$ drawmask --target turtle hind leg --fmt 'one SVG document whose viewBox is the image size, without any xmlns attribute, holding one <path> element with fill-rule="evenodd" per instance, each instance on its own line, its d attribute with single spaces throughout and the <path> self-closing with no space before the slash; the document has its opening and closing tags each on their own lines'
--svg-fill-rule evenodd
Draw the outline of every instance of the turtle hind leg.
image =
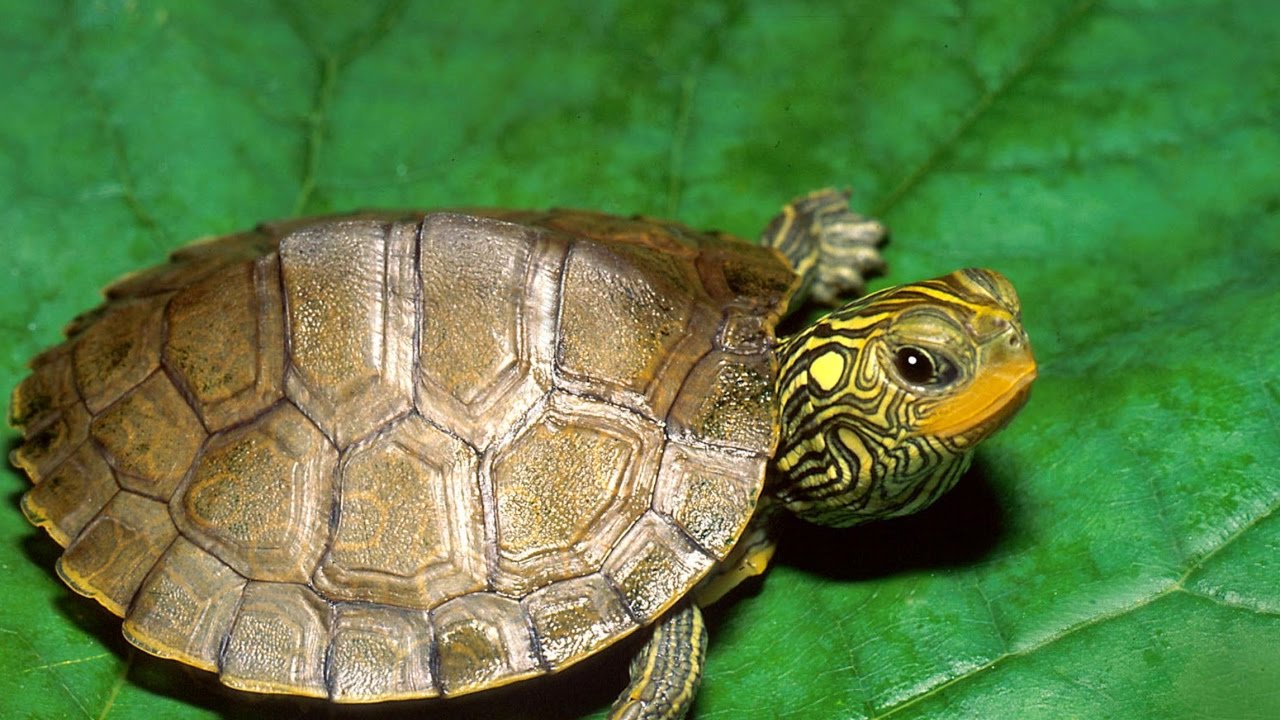
<svg viewBox="0 0 1280 720">
<path fill-rule="evenodd" d="M 692 704 L 701 680 L 707 642 L 707 633 L 702 616 L 696 605 L 689 603 L 670 614 L 656 624 L 651 638 L 633 659 L 630 666 L 631 682 L 610 709 L 607 720 L 678 720 L 685 716 Z"/>
<path fill-rule="evenodd" d="M 796 304 L 809 300 L 831 305 L 863 293 L 866 278 L 883 272 L 885 265 L 878 250 L 888 234 L 882 222 L 852 212 L 848 207 L 849 192 L 826 188 L 793 200 L 773 219 L 762 234 L 762 243 L 775 248 L 785 256 L 797 274 L 802 277 L 802 286 L 796 296 Z"/>
</svg>

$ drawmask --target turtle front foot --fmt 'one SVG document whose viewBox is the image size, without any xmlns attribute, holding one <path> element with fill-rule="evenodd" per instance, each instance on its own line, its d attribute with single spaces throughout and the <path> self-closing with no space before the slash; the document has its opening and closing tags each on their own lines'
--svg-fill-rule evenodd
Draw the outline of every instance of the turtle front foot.
<svg viewBox="0 0 1280 720">
<path fill-rule="evenodd" d="M 707 633 L 701 614 L 696 605 L 688 604 L 665 617 L 655 625 L 653 635 L 630 663 L 631 682 L 610 709 L 607 720 L 679 720 L 684 718 L 692 704 L 700 683 L 707 642 Z"/>
<path fill-rule="evenodd" d="M 794 270 L 804 279 L 799 297 L 830 305 L 835 305 L 864 293 L 866 278 L 883 272 L 885 265 L 879 251 L 887 236 L 887 228 L 877 220 L 860 215 L 849 208 L 849 192 L 829 188 L 813 192 L 790 202 L 763 232 L 763 242 L 776 248 L 790 261 Z"/>
<path fill-rule="evenodd" d="M 866 279 L 883 273 L 886 265 L 879 251 L 887 236 L 887 228 L 878 220 L 866 217 L 850 210 L 847 204 L 848 195 L 842 195 L 842 206 L 840 210 L 819 218 L 819 258 L 813 283 L 809 292 L 814 300 L 823 304 L 834 305 L 864 293 Z"/>
</svg>

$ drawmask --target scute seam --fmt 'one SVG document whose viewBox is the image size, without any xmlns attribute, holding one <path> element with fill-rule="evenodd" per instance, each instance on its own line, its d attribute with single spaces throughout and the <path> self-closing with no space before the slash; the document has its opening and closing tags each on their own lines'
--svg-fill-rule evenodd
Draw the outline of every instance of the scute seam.
<svg viewBox="0 0 1280 720">
<path fill-rule="evenodd" d="M 649 626 L 649 621 L 639 615 L 635 612 L 622 589 L 613 577 L 607 573 L 600 571 L 599 574 L 602 577 L 605 584 L 616 597 L 622 609 L 631 621 L 634 627 L 624 633 L 625 636 L 636 629 Z"/>
<path fill-rule="evenodd" d="M 41 353 L 27 362 L 26 367 L 30 372 L 17 383 L 8 395 L 10 401 L 6 414 L 6 420 L 11 427 L 22 432 L 23 441 L 35 435 L 63 415 L 63 411 L 79 402 L 88 412 L 83 395 L 73 376 L 67 385 L 74 394 L 76 399 L 43 413 L 39 423 L 27 424 L 18 422 L 13 413 L 17 406 L 16 400 L 20 389 L 28 379 L 36 376 L 41 370 L 36 365 L 46 364 L 41 359 L 60 349 L 64 352 L 63 362 L 67 363 L 68 372 L 71 373 L 72 354 L 69 340 L 65 340 L 61 343 Z M 22 445 L 16 445 L 9 454 L 13 465 L 18 465 L 11 459 Z M 47 362 L 57 362 L 55 359 Z"/>
<path fill-rule="evenodd" d="M 180 534 L 175 525 L 174 537 L 157 556 L 132 591 L 126 603 L 121 603 L 118 609 L 104 602 L 105 595 L 100 588 L 74 583 L 63 569 L 64 553 L 58 560 L 55 569 L 61 580 L 74 591 L 92 598 L 117 617 L 125 618 L 145 580 L 155 569 L 156 565 Z M 135 495 L 151 502 L 166 505 L 145 495 L 124 488 L 118 487 L 117 491 L 107 500 L 95 515 L 88 520 L 74 539 L 70 539 L 65 547 L 69 548 L 78 541 L 86 529 L 90 527 L 101 518 L 106 509 L 123 493 Z M 117 472 L 112 468 L 113 475 Z"/>
<path fill-rule="evenodd" d="M 156 372 L 163 372 L 168 380 L 187 404 L 199 423 L 206 436 L 210 435 L 212 432 L 204 418 L 198 403 L 184 382 L 166 362 L 166 354 L 162 349 L 167 343 L 167 337 L 165 338 L 160 355 L 160 362 Z M 167 335 L 167 319 L 166 321 L 166 337 Z M 144 381 L 150 379 L 151 374 Z"/>
<path fill-rule="evenodd" d="M 235 603 L 235 607 L 231 614 L 231 619 L 223 636 L 220 641 L 216 661 L 218 672 L 220 676 L 224 667 L 232 633 L 239 619 L 243 605 L 245 592 L 249 586 L 249 581 L 246 577 L 246 583 L 241 587 L 239 595 Z M 233 572 L 240 573 L 233 567 L 227 565 Z M 188 541 L 195 542 L 190 537 Z"/>
<path fill-rule="evenodd" d="M 266 277 L 264 266 L 275 267 L 274 278 L 277 290 L 280 294 L 281 334 L 281 364 L 277 369 L 281 384 L 280 391 L 280 397 L 277 401 L 286 397 L 284 384 L 290 362 L 288 315 L 285 306 L 285 301 L 283 281 L 283 273 L 281 269 L 278 249 L 268 254 L 263 256 L 254 262 L 253 277 L 256 293 L 261 285 L 265 291 L 265 286 L 272 278 Z M 255 383 L 262 381 L 261 375 L 255 375 Z M 259 328 L 258 338 L 260 344 L 262 336 Z M 276 247 L 278 248 L 278 238 L 276 238 Z M 265 408 L 259 415 L 266 412 Z M 267 300 L 271 299 L 264 295 Z"/>
<path fill-rule="evenodd" d="M 658 509 L 655 505 L 651 503 L 649 511 L 669 524 L 681 536 L 690 543 L 696 551 L 702 553 L 712 560 L 713 567 L 721 562 L 716 555 L 694 538 L 684 527 L 678 520 L 669 514 Z M 711 574 L 711 570 L 702 576 L 704 578 Z"/>
<path fill-rule="evenodd" d="M 52 519 L 47 517 L 40 521 L 33 517 L 27 498 L 30 488 L 23 494 L 20 508 L 29 522 L 34 525 L 41 528 L 63 548 L 68 547 L 76 541 L 84 530 L 123 488 L 116 477 L 116 471 L 108 463 L 108 468 L 112 474 L 112 480 L 117 487 L 116 492 L 106 499 L 95 515 L 86 520 L 74 537 L 67 536 L 64 543 L 51 528 L 57 528 L 57 524 Z M 87 444 L 92 442 L 87 438 L 78 445 L 64 457 L 49 472 L 47 476 L 51 476 Z"/>
<path fill-rule="evenodd" d="M 307 584 L 314 594 L 326 601 L 330 620 L 326 628 L 327 637 L 321 664 L 321 678 L 324 686 L 327 699 L 333 701 L 335 697 L 334 656 L 334 628 L 337 624 L 338 614 L 336 604 Z"/>
<path fill-rule="evenodd" d="M 111 470 L 116 478 L 116 483 L 120 485 L 119 476 L 145 481 L 146 479 L 124 471 L 116 465 L 115 460 L 102 444 L 93 437 L 92 430 L 93 421 L 110 411 L 114 406 L 124 401 L 132 390 L 123 394 L 92 417 L 89 424 L 90 431 L 84 442 L 91 444 Z M 195 460 L 200 457 L 211 434 L 194 408 L 192 413 L 200 423 L 205 433 L 193 461 L 183 473 L 182 478 L 175 486 L 174 494 L 186 481 L 196 465 Z M 178 391 L 190 407 L 190 400 L 182 391 L 182 386 L 176 382 L 163 363 L 162 353 L 161 364 L 141 381 L 133 389 L 141 386 L 157 374 L 163 372 L 166 378 Z M 164 497 L 139 490 L 131 488 L 127 491 L 168 505 L 173 497 Z M 58 467 L 74 454 L 82 446 L 78 446 L 59 462 Z M 125 489 L 121 484 L 121 490 Z"/>
<path fill-rule="evenodd" d="M 527 606 L 522 598 L 517 600 L 526 631 L 530 639 L 530 647 L 533 653 L 539 669 L 542 674 L 552 673 L 552 666 L 545 656 L 541 638 L 537 632 Z"/>
<path fill-rule="evenodd" d="M 542 417 L 556 387 L 547 390 L 520 415 L 517 422 L 511 423 L 504 434 L 493 440 L 483 453 L 477 453 L 478 458 L 476 478 L 479 486 L 484 523 L 483 539 L 486 568 L 486 591 L 505 596 L 497 590 L 499 567 L 499 548 L 497 506 L 497 495 L 494 487 L 492 474 L 493 458 L 497 449 L 508 447 L 511 441 L 536 420 Z"/>
<path fill-rule="evenodd" d="M 115 480 L 117 487 L 116 492 L 111 494 L 103 503 L 99 510 L 85 522 L 75 537 L 69 537 L 63 548 L 69 548 L 77 541 L 84 532 L 94 521 L 98 519 L 102 512 L 121 492 L 126 492 L 119 484 L 118 480 Z M 64 583 L 74 591 L 79 592 L 66 578 L 61 569 L 62 557 L 60 556 L 56 562 L 55 569 L 60 578 Z M 113 481 L 115 472 L 112 468 L 113 476 Z M 46 527 L 42 524 L 41 527 Z M 107 605 L 103 604 L 104 608 Z"/>
<path fill-rule="evenodd" d="M 158 569 L 160 562 L 182 535 L 175 527 L 175 531 L 174 538 L 160 551 L 155 560 L 147 571 L 129 599 L 128 603 L 124 605 L 124 613 L 121 617 L 127 617 L 133 609 L 133 606 L 141 589 Z"/>
<path fill-rule="evenodd" d="M 439 638 L 436 630 L 435 607 L 427 612 L 427 621 L 432 631 L 432 638 L 429 646 L 427 664 L 433 686 L 439 697 L 444 697 L 444 690 L 440 678 L 441 667 L 442 663 L 439 650 Z"/>
<path fill-rule="evenodd" d="M 416 381 L 421 369 L 421 342 L 424 312 L 422 292 L 423 277 L 421 264 L 422 242 L 426 216 L 424 215 L 416 221 L 412 249 L 412 271 L 413 281 L 412 285 L 414 316 L 412 335 L 411 366 L 415 381 L 410 384 L 411 413 L 416 413 L 434 427 L 451 436 L 456 436 L 425 417 L 417 410 L 422 407 L 420 393 L 420 383 Z M 457 438 L 469 447 L 472 446 L 461 438 Z"/>
</svg>

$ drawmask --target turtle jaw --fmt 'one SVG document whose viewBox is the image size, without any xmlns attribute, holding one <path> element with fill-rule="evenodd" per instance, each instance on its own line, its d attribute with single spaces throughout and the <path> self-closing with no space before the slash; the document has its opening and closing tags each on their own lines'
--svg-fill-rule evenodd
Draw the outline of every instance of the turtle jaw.
<svg viewBox="0 0 1280 720">
<path fill-rule="evenodd" d="M 965 390 L 935 405 L 917 426 L 917 434 L 941 439 L 964 438 L 971 444 L 975 444 L 997 432 L 1010 422 L 1028 400 L 1032 383 L 1038 376 L 1036 363 L 1023 333 L 1011 328 L 1009 332 L 989 344 L 981 353 L 983 357 L 979 365 L 985 369 Z"/>
</svg>

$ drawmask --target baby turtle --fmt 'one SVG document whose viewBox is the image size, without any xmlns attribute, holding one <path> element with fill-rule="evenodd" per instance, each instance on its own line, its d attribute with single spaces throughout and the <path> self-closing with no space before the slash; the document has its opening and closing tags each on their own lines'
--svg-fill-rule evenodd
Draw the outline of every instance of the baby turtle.
<svg viewBox="0 0 1280 720">
<path fill-rule="evenodd" d="M 1024 403 L 1036 371 L 1012 285 L 994 271 L 970 269 L 857 298 L 789 338 L 774 335 L 780 316 L 805 300 L 830 302 L 862 292 L 863 274 L 879 270 L 883 226 L 848 211 L 846 195 L 826 189 L 791 202 L 764 232 L 762 246 L 656 219 L 567 210 L 368 213 L 274 223 L 179 249 L 168 262 L 108 287 L 105 304 L 69 324 L 66 341 L 38 356 L 13 395 L 10 418 L 25 436 L 11 459 L 33 479 L 21 509 L 65 548 L 56 570 L 69 586 L 123 617 L 126 639 L 145 651 L 214 672 L 230 687 L 359 703 L 471 693 L 564 669 L 640 629 L 649 633 L 612 718 L 682 718 L 698 686 L 706 639 L 699 608 L 766 566 L 774 548 L 772 517 L 784 510 L 821 525 L 845 526 L 917 511 L 949 489 L 966 469 L 976 444 L 1004 425 Z"/>
</svg>

